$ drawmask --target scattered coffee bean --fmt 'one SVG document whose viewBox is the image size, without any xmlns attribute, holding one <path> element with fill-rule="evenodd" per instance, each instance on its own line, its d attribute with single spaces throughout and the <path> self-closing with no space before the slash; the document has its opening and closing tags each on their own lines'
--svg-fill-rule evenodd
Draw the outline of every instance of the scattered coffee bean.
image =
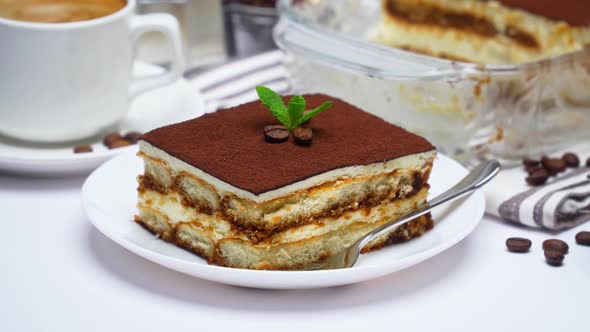
<svg viewBox="0 0 590 332">
<path fill-rule="evenodd" d="M 110 148 L 112 148 L 113 143 L 117 141 L 123 140 L 123 137 L 118 133 L 115 132 L 107 134 L 102 141 L 104 145 Z"/>
<path fill-rule="evenodd" d="M 525 178 L 526 182 L 530 185 L 534 186 L 538 186 L 542 185 L 546 183 L 549 177 L 549 175 L 547 171 L 543 169 L 542 169 L 531 174 Z"/>
<path fill-rule="evenodd" d="M 525 179 L 528 184 L 532 186 L 539 186 L 545 184 L 550 177 L 556 175 L 561 172 L 565 171 L 568 167 L 573 168 L 580 166 L 580 159 L 575 153 L 569 152 L 564 154 L 561 158 L 552 158 L 547 156 L 543 156 L 540 161 L 534 159 L 526 158 L 522 161 L 525 169 L 528 175 Z M 590 168 L 590 157 L 586 162 L 586 166 Z M 587 178 L 590 179 L 590 173 Z"/>
<path fill-rule="evenodd" d="M 294 137 L 294 142 L 299 145 L 306 146 L 307 146 L 311 145 L 313 136 L 312 130 L 311 128 L 303 127 L 299 127 L 294 129 L 293 133 Z"/>
<path fill-rule="evenodd" d="M 569 250 L 569 247 L 567 243 L 561 240 L 557 239 L 548 239 L 550 240 L 545 240 L 542 245 L 544 251 L 549 252 L 554 252 L 559 253 L 563 255 L 567 254 Z"/>
<path fill-rule="evenodd" d="M 289 132 L 285 126 L 279 125 L 270 125 L 264 127 L 265 141 L 269 142 L 270 143 L 281 143 L 287 141 L 289 137 Z"/>
<path fill-rule="evenodd" d="M 74 147 L 73 151 L 75 152 L 73 153 L 86 153 L 94 151 L 90 145 L 80 145 L 75 147 Z"/>
<path fill-rule="evenodd" d="M 549 171 L 552 174 L 554 174 L 562 172 L 566 170 L 567 166 L 565 162 L 561 159 L 555 158 L 544 157 L 541 159 L 541 163 L 545 169 Z"/>
<path fill-rule="evenodd" d="M 506 240 L 506 245 L 509 251 L 514 252 L 520 253 L 527 252 L 530 248 L 532 243 L 529 239 L 516 237 L 511 237 Z"/>
<path fill-rule="evenodd" d="M 523 161 L 523 165 L 527 168 L 538 166 L 540 165 L 540 161 L 532 159 L 526 158 Z"/>
<path fill-rule="evenodd" d="M 546 260 L 547 263 L 552 266 L 558 266 L 562 265 L 564 259 L 564 255 L 558 252 L 549 251 L 545 251 L 544 253 Z"/>
<path fill-rule="evenodd" d="M 142 137 L 142 133 L 138 132 L 132 132 L 134 131 L 124 134 L 126 135 L 122 138 L 133 144 L 136 144 L 138 140 Z"/>
<path fill-rule="evenodd" d="M 590 232 L 586 231 L 582 231 L 578 233 L 577 233 L 575 237 L 576 243 L 580 245 L 590 246 Z"/>
<path fill-rule="evenodd" d="M 121 139 L 121 140 L 114 141 L 109 147 L 110 149 L 114 149 L 124 147 L 129 146 L 132 144 L 126 140 Z"/>
<path fill-rule="evenodd" d="M 530 175 L 537 174 L 537 176 L 543 175 L 544 176 L 550 177 L 552 175 L 547 170 L 541 167 L 537 167 L 537 168 L 531 170 L 529 174 Z"/>
<path fill-rule="evenodd" d="M 567 167 L 574 168 L 579 167 L 580 163 L 579 157 L 576 154 L 572 153 L 565 153 L 562 157 L 562 159 L 565 163 Z"/>
<path fill-rule="evenodd" d="M 548 176 L 550 174 L 541 166 L 529 166 L 531 167 L 526 167 L 525 169 L 529 175 L 534 173 L 538 171 L 542 171 L 547 172 Z"/>
</svg>

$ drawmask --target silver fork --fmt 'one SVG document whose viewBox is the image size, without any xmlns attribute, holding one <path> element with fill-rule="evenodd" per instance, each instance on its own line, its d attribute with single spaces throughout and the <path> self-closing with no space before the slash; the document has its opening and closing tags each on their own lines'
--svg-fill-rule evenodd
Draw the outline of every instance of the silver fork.
<svg viewBox="0 0 590 332">
<path fill-rule="evenodd" d="M 372 231 L 365 235 L 348 247 L 318 262 L 305 266 L 303 270 L 322 270 L 348 268 L 352 267 L 357 261 L 363 247 L 374 239 L 387 232 L 431 211 L 434 208 L 440 205 L 457 199 L 472 193 L 489 181 L 500 171 L 500 163 L 496 160 L 490 160 L 481 163 L 477 166 L 465 177 L 457 184 L 445 192 L 428 202 L 421 204 L 415 211 L 387 223 Z"/>
</svg>

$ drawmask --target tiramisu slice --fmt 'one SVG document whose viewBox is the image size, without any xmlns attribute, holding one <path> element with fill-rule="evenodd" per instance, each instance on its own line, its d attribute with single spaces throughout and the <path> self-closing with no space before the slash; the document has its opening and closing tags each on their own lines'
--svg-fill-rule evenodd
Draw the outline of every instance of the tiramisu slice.
<svg viewBox="0 0 590 332">
<path fill-rule="evenodd" d="M 435 148 L 423 138 L 390 124 L 343 101 L 324 95 L 305 95 L 308 108 L 316 107 L 328 100 L 334 101 L 331 109 L 318 115 L 304 125 L 313 132 L 313 140 L 302 145 L 294 143 L 295 130 L 284 143 L 271 143 L 265 139 L 265 127 L 279 123 L 260 101 L 208 114 L 193 120 L 157 129 L 144 135 L 140 143 L 140 155 L 145 161 L 145 173 L 139 177 L 139 214 L 137 221 L 164 240 L 172 242 L 204 257 L 211 263 L 230 267 L 254 269 L 294 269 L 301 268 L 349 245 L 369 231 L 399 215 L 407 213 L 426 200 L 429 186 L 427 182 L 436 153 Z M 392 243 L 404 241 L 420 235 L 433 226 L 429 215 L 409 223 L 370 244 L 367 251 Z"/>
<path fill-rule="evenodd" d="M 579 50 L 590 43 L 590 8 L 587 0 L 501 0 L 497 1 L 475 0 L 382 0 L 382 20 L 372 36 L 375 41 L 388 45 L 430 55 L 456 60 L 487 64 L 508 64 L 528 62 Z"/>
</svg>

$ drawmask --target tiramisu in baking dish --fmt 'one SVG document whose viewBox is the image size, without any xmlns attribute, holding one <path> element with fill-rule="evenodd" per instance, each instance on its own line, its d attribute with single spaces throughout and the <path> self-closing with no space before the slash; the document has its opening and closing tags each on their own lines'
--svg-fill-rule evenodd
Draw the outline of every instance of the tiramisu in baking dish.
<svg viewBox="0 0 590 332">
<path fill-rule="evenodd" d="M 388 45 L 430 55 L 456 60 L 486 64 L 508 64 L 529 62 L 580 50 L 590 42 L 590 2 L 583 0 L 502 0 L 496 1 L 474 0 L 382 0 L 382 20 L 372 37 L 375 41 Z"/>
</svg>

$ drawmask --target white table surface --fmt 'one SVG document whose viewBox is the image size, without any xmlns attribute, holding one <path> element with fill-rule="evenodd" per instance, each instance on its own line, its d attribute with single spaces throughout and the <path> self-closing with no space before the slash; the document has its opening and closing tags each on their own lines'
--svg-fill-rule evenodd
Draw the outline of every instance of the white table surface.
<svg viewBox="0 0 590 332">
<path fill-rule="evenodd" d="M 588 328 L 587 318 L 590 295 L 590 248 L 575 245 L 574 234 L 583 229 L 590 230 L 590 223 L 554 236 L 570 243 L 570 252 L 561 268 L 551 268 L 544 261 L 540 243 L 551 235 L 505 224 L 487 217 L 473 233 L 457 245 L 430 260 L 397 273 L 362 284 L 318 290 L 290 291 L 272 291 L 240 288 L 207 282 L 166 269 L 128 252 L 94 229 L 84 215 L 80 205 L 79 191 L 84 178 L 40 179 L 0 175 L 0 223 L 3 235 L 0 251 L 0 331 L 248 331 L 277 327 L 282 331 L 362 331 L 582 331 Z M 515 254 L 505 251 L 504 240 L 511 236 L 525 236 L 534 242 L 529 254 Z"/>
</svg>

